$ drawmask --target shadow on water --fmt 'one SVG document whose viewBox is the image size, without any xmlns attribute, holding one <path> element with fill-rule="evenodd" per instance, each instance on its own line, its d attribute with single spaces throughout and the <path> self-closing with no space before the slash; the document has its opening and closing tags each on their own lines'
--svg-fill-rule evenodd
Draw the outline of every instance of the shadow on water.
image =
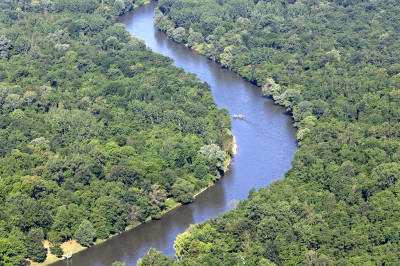
<svg viewBox="0 0 400 266">
<path fill-rule="evenodd" d="M 173 244 L 175 237 L 187 229 L 190 224 L 202 222 L 228 210 L 227 203 L 234 199 L 242 200 L 246 198 L 250 189 L 264 187 L 270 184 L 274 179 L 283 177 L 285 172 L 291 167 L 290 163 L 297 148 L 292 118 L 285 114 L 285 109 L 274 104 L 272 100 L 263 98 L 259 88 L 244 80 L 231 71 L 221 68 L 214 62 L 198 54 L 186 47 L 167 39 L 165 34 L 154 29 L 153 24 L 153 16 L 156 3 L 152 3 L 138 8 L 120 18 L 120 22 L 124 24 L 133 36 L 145 41 L 147 46 L 156 52 L 172 58 L 176 66 L 181 67 L 188 72 L 195 73 L 199 79 L 209 84 L 215 100 L 219 108 L 227 108 L 231 114 L 244 114 L 245 120 L 232 119 L 232 131 L 237 139 L 238 150 L 228 172 L 221 181 L 198 196 L 193 204 L 183 206 L 164 215 L 160 221 L 151 221 L 111 239 L 101 244 L 74 255 L 69 262 L 63 261 L 54 265 L 109 265 L 116 260 L 123 261 L 130 265 L 136 264 L 137 259 L 145 255 L 151 246 L 169 255 L 174 255 Z"/>
</svg>

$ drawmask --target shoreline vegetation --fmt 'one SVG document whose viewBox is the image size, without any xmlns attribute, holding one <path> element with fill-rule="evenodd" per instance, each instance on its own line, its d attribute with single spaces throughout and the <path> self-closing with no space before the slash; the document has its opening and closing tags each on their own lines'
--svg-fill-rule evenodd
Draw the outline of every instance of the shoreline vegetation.
<svg viewBox="0 0 400 266">
<path fill-rule="evenodd" d="M 75 254 L 150 221 L 190 201 L 223 177 L 236 150 L 236 143 L 231 131 L 231 120 L 227 109 L 218 109 L 207 84 L 173 66 L 171 60 L 147 49 L 142 41 L 131 37 L 129 33 L 116 19 L 125 12 L 152 1 L 99 1 L 95 0 L 53 1 L 37 1 L 24 5 L 20 0 L 12 0 L 0 4 L 0 112 L 3 117 L 0 134 L 0 231 L 6 233 L 0 237 L 1 247 L 0 264 L 15 265 L 28 261 L 33 265 L 46 265 L 62 260 L 53 254 Z M 75 239 L 87 247 L 80 245 Z"/>
<path fill-rule="evenodd" d="M 151 222 L 153 218 L 149 217 L 143 222 L 137 222 L 136 224 L 128 226 L 125 230 L 119 233 L 111 235 L 106 239 L 104 239 L 94 242 L 94 244 L 89 247 L 85 247 L 81 245 L 74 239 L 69 240 L 62 243 L 61 246 L 65 254 L 72 254 L 72 256 L 89 248 L 94 247 L 122 234 L 134 229 L 139 226 Z M 65 259 L 59 258 L 54 254 L 48 253 L 45 261 L 41 263 L 30 261 L 31 265 L 40 266 L 50 265 L 51 264 Z M 229 170 L 229 166 L 233 159 L 233 155 L 235 155 L 237 151 L 236 137 L 232 134 L 233 138 L 232 145 L 231 149 L 233 154 L 225 161 L 225 167 L 224 174 Z M 161 214 L 161 220 L 162 216 L 171 211 L 184 205 L 184 204 L 174 201 L 173 198 L 169 198 L 165 201 L 172 201 L 173 203 L 168 209 L 164 210 Z M 213 186 L 223 178 L 223 174 L 219 179 L 214 182 L 212 182 L 206 187 L 197 192 L 193 196 L 194 200 L 202 193 L 208 189 Z M 49 249 L 49 241 L 45 239 L 44 244 L 45 248 Z M 142 4 L 146 4 L 151 2 L 147 2 Z"/>
<path fill-rule="evenodd" d="M 186 265 L 248 264 L 253 265 L 293 265 L 297 264 L 318 265 L 400 265 L 400 238 L 397 233 L 399 206 L 400 111 L 399 107 L 400 97 L 400 58 L 398 41 L 400 21 L 397 16 L 400 6 L 396 1 L 367 2 L 363 1 L 268 1 L 234 0 L 201 2 L 181 0 L 160 0 L 154 21 L 157 28 L 166 33 L 169 38 L 188 47 L 227 68 L 261 88 L 264 96 L 272 98 L 276 104 L 284 106 L 294 119 L 299 147 L 292 162 L 292 168 L 285 173 L 285 178 L 274 182 L 268 187 L 250 191 L 249 197 L 221 218 L 198 224 L 175 239 L 176 256 L 184 258 Z M 141 260 L 168 265 L 175 262 L 153 250 Z"/>
<path fill-rule="evenodd" d="M 138 222 L 132 225 L 126 227 L 126 229 L 116 234 L 110 235 L 108 238 L 95 241 L 94 244 L 89 247 L 86 247 L 79 244 L 75 239 L 71 239 L 62 243 L 61 247 L 63 250 L 64 254 L 70 254 L 74 255 L 85 250 L 106 242 L 111 239 L 136 228 L 141 225 L 151 222 L 153 218 L 149 217 L 143 222 Z M 40 263 L 28 260 L 32 265 L 41 266 L 49 265 L 59 261 L 64 260 L 64 258 L 58 258 L 55 254 L 48 252 L 47 257 L 45 261 Z M 225 162 L 224 173 L 229 172 L 229 166 L 233 159 L 233 157 L 237 152 L 237 148 L 236 137 L 232 134 L 233 142 L 232 140 L 231 150 L 232 156 L 227 157 Z M 184 205 L 184 204 L 174 201 L 173 198 L 168 198 L 165 203 L 171 200 L 172 204 L 168 209 L 162 211 L 160 220 L 162 216 L 171 211 Z M 202 193 L 208 189 L 213 186 L 223 178 L 223 174 L 218 180 L 210 182 L 210 184 L 194 194 L 193 197 L 194 200 Z M 150 1 L 146 1 L 136 4 L 135 2 L 133 9 L 137 8 L 141 6 L 155 2 L 155 0 Z M 50 244 L 48 240 L 45 240 L 44 243 L 45 248 L 49 251 Z M 201 53 L 194 47 L 189 47 L 192 49 L 199 53 Z M 188 47 L 186 43 L 185 46 Z"/>
</svg>

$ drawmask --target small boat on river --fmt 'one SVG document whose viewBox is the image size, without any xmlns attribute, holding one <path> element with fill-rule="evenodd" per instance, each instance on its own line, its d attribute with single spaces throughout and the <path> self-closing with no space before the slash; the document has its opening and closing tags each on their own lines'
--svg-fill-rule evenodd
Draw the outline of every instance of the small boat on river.
<svg viewBox="0 0 400 266">
<path fill-rule="evenodd" d="M 244 119 L 244 116 L 241 114 L 234 114 L 233 117 L 235 119 Z"/>
</svg>

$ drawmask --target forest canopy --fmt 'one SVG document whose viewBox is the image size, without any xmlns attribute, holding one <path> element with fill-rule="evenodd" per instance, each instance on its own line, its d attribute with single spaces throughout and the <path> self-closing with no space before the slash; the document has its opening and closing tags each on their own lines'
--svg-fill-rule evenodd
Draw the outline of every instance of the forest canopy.
<svg viewBox="0 0 400 266">
<path fill-rule="evenodd" d="M 224 170 L 220 163 L 230 157 L 232 139 L 229 113 L 216 107 L 208 86 L 195 77 L 172 65 L 172 60 L 150 51 L 142 41 L 131 37 L 122 24 L 116 23 L 116 18 L 141 2 L 122 0 L 31 0 L 8 0 L 0 2 L 0 265 L 21 265 L 28 258 L 34 261 L 43 261 L 47 255 L 42 240 L 50 241 L 50 250 L 59 256 L 63 253 L 59 245 L 72 237 L 86 247 L 95 241 L 106 238 L 148 218 L 159 219 L 162 212 L 178 202 L 187 203 L 192 201 L 194 193 L 218 179 Z M 214 156 L 208 156 L 210 150 L 217 151 Z"/>
<path fill-rule="evenodd" d="M 400 176 L 400 101 L 400 5 L 398 1 L 324 0 L 305 1 L 299 0 L 209 0 L 205 1 L 177 0 L 160 0 L 154 24 L 172 39 L 189 46 L 261 87 L 266 97 L 271 97 L 293 115 L 300 147 L 285 178 L 257 191 L 250 191 L 248 198 L 239 204 L 237 208 L 222 216 L 190 228 L 175 240 L 176 264 L 191 265 L 272 265 L 400 265 L 400 259 L 400 185 L 398 181 Z M 163 259 L 161 255 L 153 251 L 144 257 L 143 261 Z"/>
</svg>

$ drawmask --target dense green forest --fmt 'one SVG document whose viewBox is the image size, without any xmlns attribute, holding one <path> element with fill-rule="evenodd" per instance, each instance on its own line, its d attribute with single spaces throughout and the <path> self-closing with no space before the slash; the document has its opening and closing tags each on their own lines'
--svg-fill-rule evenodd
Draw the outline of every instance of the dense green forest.
<svg viewBox="0 0 400 266">
<path fill-rule="evenodd" d="M 47 255 L 42 240 L 49 239 L 51 251 L 61 257 L 60 243 L 72 238 L 87 247 L 97 239 L 104 239 L 148 218 L 159 219 L 162 212 L 178 202 L 187 203 L 192 201 L 194 193 L 219 178 L 231 150 L 230 118 L 227 109 L 218 110 L 213 100 L 209 87 L 194 76 L 172 66 L 172 60 L 148 50 L 142 41 L 132 38 L 122 24 L 115 23 L 117 17 L 141 2 L 123 0 L 1 0 L 0 5 L 0 260 L 0 265 L 21 265 L 28 258 L 34 261 L 43 261 Z"/>
<path fill-rule="evenodd" d="M 175 245 L 177 264 L 192 265 L 400 265 L 400 143 L 400 5 L 398 1 L 332 0 L 209 0 L 205 1 L 185 0 L 160 0 L 155 25 L 175 41 L 184 43 L 261 87 L 266 97 L 271 97 L 294 117 L 300 147 L 285 178 L 257 191 L 250 191 L 249 197 L 238 205 L 237 209 L 204 223 L 192 227 L 176 238 Z M 174 262 L 152 249 L 141 261 L 142 265 L 166 264 Z"/>
</svg>

